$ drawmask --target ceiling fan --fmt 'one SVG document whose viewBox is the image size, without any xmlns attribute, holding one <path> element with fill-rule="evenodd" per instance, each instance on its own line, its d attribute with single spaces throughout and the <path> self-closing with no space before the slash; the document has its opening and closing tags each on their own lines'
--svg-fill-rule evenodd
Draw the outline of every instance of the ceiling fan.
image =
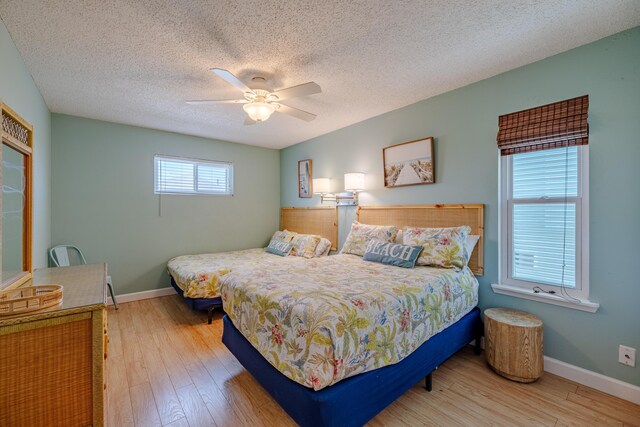
<svg viewBox="0 0 640 427">
<path fill-rule="evenodd" d="M 305 111 L 282 104 L 280 101 L 296 97 L 305 96 L 322 92 L 320 86 L 314 82 L 310 82 L 273 92 L 269 91 L 266 85 L 266 80 L 262 77 L 253 77 L 251 84 L 252 88 L 246 85 L 228 70 L 217 68 L 211 68 L 212 72 L 222 78 L 230 84 L 244 92 L 244 99 L 210 100 L 194 100 L 186 101 L 187 104 L 195 105 L 204 104 L 220 104 L 231 103 L 244 104 L 243 109 L 249 115 L 245 121 L 244 125 L 251 125 L 257 122 L 265 121 L 270 117 L 272 113 L 278 111 L 306 121 L 311 121 L 315 119 L 316 115 Z"/>
</svg>

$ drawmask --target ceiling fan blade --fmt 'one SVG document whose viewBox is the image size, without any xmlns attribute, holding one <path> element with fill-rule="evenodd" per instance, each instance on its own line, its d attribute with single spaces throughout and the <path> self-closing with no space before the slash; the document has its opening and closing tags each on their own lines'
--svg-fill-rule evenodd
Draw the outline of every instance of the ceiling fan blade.
<svg viewBox="0 0 640 427">
<path fill-rule="evenodd" d="M 253 125 L 257 123 L 257 122 L 252 119 L 248 116 L 245 118 L 244 125 L 246 126 Z"/>
<path fill-rule="evenodd" d="M 230 84 L 244 92 L 254 92 L 234 75 L 227 70 L 218 68 L 212 68 L 211 71 L 215 74 L 222 78 Z"/>
<path fill-rule="evenodd" d="M 321 89 L 319 85 L 314 82 L 310 82 L 299 85 L 286 88 L 272 93 L 278 97 L 278 100 L 283 100 L 292 98 L 305 96 L 313 94 L 320 93 Z"/>
<path fill-rule="evenodd" d="M 245 103 L 248 101 L 244 99 L 235 99 L 233 100 L 190 100 L 186 101 L 186 103 L 192 105 L 213 104 L 230 104 L 228 103 L 239 104 Z"/>
<path fill-rule="evenodd" d="M 284 113 L 305 121 L 311 121 L 315 119 L 316 115 L 299 109 L 288 106 L 283 104 L 279 104 L 280 106 L 276 111 Z"/>
</svg>

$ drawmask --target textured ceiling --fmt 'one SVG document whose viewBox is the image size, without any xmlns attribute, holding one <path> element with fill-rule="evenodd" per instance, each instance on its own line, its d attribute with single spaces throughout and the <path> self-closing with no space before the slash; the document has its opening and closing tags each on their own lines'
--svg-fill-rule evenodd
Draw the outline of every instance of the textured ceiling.
<svg viewBox="0 0 640 427">
<path fill-rule="evenodd" d="M 22 55 L 50 111 L 268 147 L 281 148 L 576 47 L 640 24 L 640 0 L 519 0 L 325 1 L 85 0 L 0 0 L 0 15 Z M 207 70 L 213 67 L 226 68 L 247 83 L 255 76 L 264 76 L 273 90 L 312 81 L 321 85 L 323 93 L 288 101 L 288 105 L 318 114 L 317 120 L 308 123 L 276 112 L 268 122 L 243 127 L 245 116 L 240 104 L 186 106 L 185 99 L 239 98 L 243 94 Z"/>
</svg>

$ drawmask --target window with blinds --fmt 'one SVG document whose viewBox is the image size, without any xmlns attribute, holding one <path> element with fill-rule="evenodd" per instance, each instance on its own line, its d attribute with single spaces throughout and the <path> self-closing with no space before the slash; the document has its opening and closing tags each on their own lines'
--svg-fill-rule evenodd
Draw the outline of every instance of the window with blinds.
<svg viewBox="0 0 640 427">
<path fill-rule="evenodd" d="M 233 163 L 225 162 L 184 158 L 156 155 L 154 159 L 154 190 L 156 194 L 204 194 L 233 195 Z"/>
<path fill-rule="evenodd" d="M 582 290 L 582 240 L 586 224 L 582 223 L 583 213 L 586 209 L 586 185 L 585 162 L 587 146 L 570 146 L 522 153 L 502 157 L 502 171 L 501 200 L 503 208 L 501 245 L 502 259 L 501 283 L 532 288 L 539 285 L 562 286 L 568 289 Z"/>
</svg>

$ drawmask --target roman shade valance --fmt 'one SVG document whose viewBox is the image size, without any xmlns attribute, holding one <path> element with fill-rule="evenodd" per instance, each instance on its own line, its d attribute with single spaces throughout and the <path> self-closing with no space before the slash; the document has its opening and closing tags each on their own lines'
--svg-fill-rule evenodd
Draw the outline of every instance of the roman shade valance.
<svg viewBox="0 0 640 427">
<path fill-rule="evenodd" d="M 504 115 L 499 117 L 499 131 L 497 137 L 497 143 L 502 156 L 521 153 L 563 147 L 583 145 L 588 144 L 588 95 Z"/>
</svg>

